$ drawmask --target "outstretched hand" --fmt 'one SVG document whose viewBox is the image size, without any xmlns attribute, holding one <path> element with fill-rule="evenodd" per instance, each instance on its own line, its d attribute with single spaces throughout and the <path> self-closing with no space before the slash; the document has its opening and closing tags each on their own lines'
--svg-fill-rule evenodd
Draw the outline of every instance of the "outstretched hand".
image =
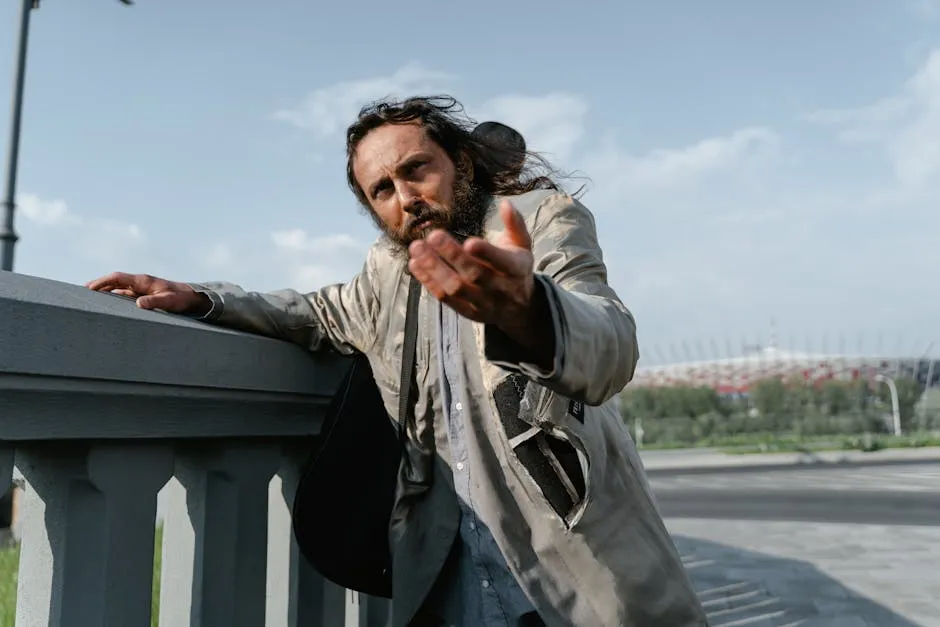
<svg viewBox="0 0 940 627">
<path fill-rule="evenodd" d="M 424 239 L 413 242 L 410 246 L 409 270 L 434 296 L 464 316 L 478 322 L 497 324 L 509 317 L 517 317 L 529 309 L 534 289 L 533 258 L 530 238 L 522 217 L 505 199 L 498 209 L 507 230 L 493 243 L 477 237 L 468 239 L 462 245 L 444 230 L 435 230 Z"/>
<path fill-rule="evenodd" d="M 538 353 L 540 362 L 554 354 L 550 315 L 543 295 L 536 290 L 532 241 L 522 216 L 508 200 L 503 200 L 498 209 L 506 230 L 492 243 L 480 238 L 471 238 L 461 244 L 445 231 L 436 229 L 424 239 L 413 242 L 410 246 L 409 270 L 431 294 L 463 316 L 477 322 L 494 325 L 520 344 Z"/>
</svg>

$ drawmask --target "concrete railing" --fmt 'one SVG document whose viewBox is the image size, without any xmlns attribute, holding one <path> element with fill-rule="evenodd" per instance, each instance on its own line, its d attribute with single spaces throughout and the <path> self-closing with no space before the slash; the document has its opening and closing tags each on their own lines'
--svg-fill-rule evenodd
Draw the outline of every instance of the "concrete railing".
<svg viewBox="0 0 940 627">
<path fill-rule="evenodd" d="M 9 486 L 15 465 L 26 481 L 18 532 L 21 538 L 16 627 L 146 627 L 150 625 L 158 492 L 164 526 L 159 611 L 161 627 L 302 627 L 320 625 L 385 625 L 389 608 L 382 600 L 364 599 L 323 581 L 299 556 L 291 533 L 289 507 L 311 436 L 317 433 L 331 396 L 344 373 L 345 364 L 339 357 L 314 357 L 287 343 L 225 330 L 179 316 L 141 310 L 128 300 L 57 282 L 0 272 L 0 482 Z"/>
</svg>

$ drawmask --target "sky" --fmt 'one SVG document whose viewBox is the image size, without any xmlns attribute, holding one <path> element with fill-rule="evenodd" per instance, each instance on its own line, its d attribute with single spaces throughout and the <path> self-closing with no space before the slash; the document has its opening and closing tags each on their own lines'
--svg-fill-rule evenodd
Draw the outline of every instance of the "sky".
<svg viewBox="0 0 940 627">
<path fill-rule="evenodd" d="M 567 185 L 589 184 L 582 200 L 595 215 L 611 283 L 636 317 L 642 365 L 735 351 L 747 344 L 776 342 L 783 348 L 909 355 L 940 354 L 940 0 L 832 0 L 817 3 L 677 0 L 670 2 L 494 2 L 331 3 L 140 0 L 131 8 L 112 0 L 45 0 L 32 15 L 17 197 L 17 272 L 78 284 L 114 270 L 144 272 L 182 281 L 229 280 L 258 291 L 290 287 L 307 291 L 354 276 L 377 233 L 345 185 L 343 132 L 363 103 L 385 97 L 449 92 L 479 121 L 494 119 L 516 126 L 535 150 L 575 177 Z M 0 103 L 9 103 L 18 0 L 2 0 L 0 60 Z"/>
</svg>

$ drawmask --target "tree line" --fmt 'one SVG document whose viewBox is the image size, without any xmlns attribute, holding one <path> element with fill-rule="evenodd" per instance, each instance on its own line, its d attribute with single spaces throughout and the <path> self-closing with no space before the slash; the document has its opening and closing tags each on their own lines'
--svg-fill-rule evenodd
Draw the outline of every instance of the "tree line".
<svg viewBox="0 0 940 627">
<path fill-rule="evenodd" d="M 768 379 L 755 384 L 745 395 L 722 395 L 712 388 L 703 386 L 683 386 L 627 388 L 623 394 L 621 407 L 624 420 L 633 430 L 640 424 L 644 444 L 698 444 L 731 440 L 737 436 L 756 435 L 806 437 L 887 433 L 891 431 L 892 404 L 888 386 L 862 380 L 848 381 L 831 380 L 808 384 L 801 380 Z M 938 413 L 917 411 L 924 385 L 911 377 L 895 378 L 902 428 L 906 432 L 940 429 Z"/>
</svg>

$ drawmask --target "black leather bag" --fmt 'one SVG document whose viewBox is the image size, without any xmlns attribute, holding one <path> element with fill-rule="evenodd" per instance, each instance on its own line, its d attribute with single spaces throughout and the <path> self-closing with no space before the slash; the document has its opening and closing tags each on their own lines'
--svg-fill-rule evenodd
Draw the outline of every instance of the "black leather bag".
<svg viewBox="0 0 940 627">
<path fill-rule="evenodd" d="M 340 586 L 374 596 L 392 598 L 392 552 L 389 543 L 389 523 L 396 496 L 397 481 L 403 453 L 404 419 L 400 420 L 397 434 L 386 410 L 365 355 L 357 355 L 329 408 L 323 430 L 315 440 L 314 449 L 304 470 L 295 495 L 292 511 L 294 535 L 302 555 L 322 576 Z M 410 410 L 417 330 L 417 309 L 421 285 L 412 277 L 409 289 L 403 352 L 400 412 L 403 418 Z"/>
</svg>

